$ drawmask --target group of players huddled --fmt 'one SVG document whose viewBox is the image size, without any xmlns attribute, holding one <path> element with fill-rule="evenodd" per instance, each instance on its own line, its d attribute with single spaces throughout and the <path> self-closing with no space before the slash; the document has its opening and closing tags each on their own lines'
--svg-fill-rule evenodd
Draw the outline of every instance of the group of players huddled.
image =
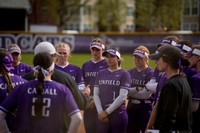
<svg viewBox="0 0 200 133">
<path fill-rule="evenodd" d="M 6 49 L 0 48 L 0 133 L 78 133 L 83 120 L 86 133 L 143 133 L 148 132 L 173 133 L 200 133 L 200 109 L 199 105 L 200 101 L 200 45 L 193 45 L 189 40 L 181 40 L 176 36 L 167 36 L 157 46 L 157 51 L 151 55 L 147 47 L 142 44 L 132 51 L 133 60 L 135 67 L 127 71 L 121 67 L 123 59 L 118 49 L 114 48 L 108 48 L 103 40 L 99 38 L 93 39 L 90 44 L 90 48 L 92 59 L 84 63 L 81 68 L 69 62 L 68 60 L 71 54 L 69 45 L 63 42 L 54 45 L 49 42 L 41 42 L 35 47 L 34 52 L 33 66 L 28 65 L 20 61 L 21 57 L 21 51 L 17 44 L 8 45 Z M 149 59 L 154 60 L 157 66 L 154 70 L 149 66 Z M 82 117 L 80 110 L 84 112 Z"/>
</svg>

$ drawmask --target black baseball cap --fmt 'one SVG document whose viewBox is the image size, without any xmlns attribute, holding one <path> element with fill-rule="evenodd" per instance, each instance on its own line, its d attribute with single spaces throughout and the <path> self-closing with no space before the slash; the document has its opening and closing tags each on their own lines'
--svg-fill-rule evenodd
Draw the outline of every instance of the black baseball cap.
<svg viewBox="0 0 200 133">
<path fill-rule="evenodd" d="M 158 50 L 159 51 L 153 54 L 149 55 L 149 58 L 152 60 L 157 60 L 161 57 L 165 57 L 170 59 L 173 60 L 178 60 L 182 57 L 181 50 L 178 48 L 174 46 L 170 45 L 166 45 L 162 47 Z"/>
</svg>

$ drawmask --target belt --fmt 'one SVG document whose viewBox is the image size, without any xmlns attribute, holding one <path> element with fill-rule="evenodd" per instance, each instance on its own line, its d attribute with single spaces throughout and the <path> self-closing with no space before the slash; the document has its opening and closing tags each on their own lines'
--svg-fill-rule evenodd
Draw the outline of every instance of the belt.
<svg viewBox="0 0 200 133">
<path fill-rule="evenodd" d="M 142 103 L 149 104 L 153 102 L 150 100 L 144 100 L 134 99 L 129 100 L 132 102 L 130 103 L 136 104 L 140 104 Z"/>
</svg>

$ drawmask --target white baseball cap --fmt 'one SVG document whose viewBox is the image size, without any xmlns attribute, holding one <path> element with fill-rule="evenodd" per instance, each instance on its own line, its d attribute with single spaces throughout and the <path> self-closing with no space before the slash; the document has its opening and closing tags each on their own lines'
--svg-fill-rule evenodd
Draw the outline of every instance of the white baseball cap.
<svg viewBox="0 0 200 133">
<path fill-rule="evenodd" d="M 52 43 L 45 41 L 40 43 L 35 47 L 34 51 L 35 55 L 39 53 L 44 52 L 51 54 L 55 54 L 56 52 L 55 48 Z"/>
</svg>

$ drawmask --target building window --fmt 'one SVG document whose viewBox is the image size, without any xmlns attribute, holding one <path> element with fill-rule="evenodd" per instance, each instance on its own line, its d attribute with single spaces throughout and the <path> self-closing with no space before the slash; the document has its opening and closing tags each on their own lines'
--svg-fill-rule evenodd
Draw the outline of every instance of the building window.
<svg viewBox="0 0 200 133">
<path fill-rule="evenodd" d="M 134 12 L 134 11 L 133 7 L 127 7 L 127 16 L 133 16 Z"/>
<path fill-rule="evenodd" d="M 198 31 L 198 23 L 186 23 L 184 24 L 183 25 L 183 30 L 190 30 L 195 32 Z"/>
<path fill-rule="evenodd" d="M 184 0 L 184 15 L 194 16 L 193 15 L 195 16 L 199 14 L 199 1 L 197 0 Z"/>
<path fill-rule="evenodd" d="M 91 14 L 91 9 L 92 11 L 91 6 L 92 5 L 87 5 L 84 9 L 84 15 L 89 15 L 90 17 Z"/>
<path fill-rule="evenodd" d="M 47 7 L 46 6 L 42 6 L 40 9 L 42 14 L 48 13 L 47 12 Z"/>
<path fill-rule="evenodd" d="M 194 31 L 198 31 L 198 24 L 197 23 L 193 23 L 192 25 L 191 23 L 191 30 Z"/>
<path fill-rule="evenodd" d="M 130 24 L 128 25 L 126 25 L 126 32 L 134 32 L 135 28 L 134 29 L 134 25 Z"/>
<path fill-rule="evenodd" d="M 183 24 L 183 30 L 189 30 L 189 24 Z"/>
<path fill-rule="evenodd" d="M 84 31 L 92 31 L 92 25 L 90 24 L 84 24 Z"/>
<path fill-rule="evenodd" d="M 199 11 L 198 6 L 199 8 L 198 4 L 199 5 L 198 1 L 192 1 L 192 15 L 198 15 L 198 9 Z"/>
<path fill-rule="evenodd" d="M 184 15 L 189 15 L 190 13 L 190 2 L 186 0 L 185 2 L 184 0 Z"/>
<path fill-rule="evenodd" d="M 74 30 L 79 31 L 80 29 L 80 24 L 78 23 L 67 23 L 67 27 L 66 25 L 68 31 L 69 30 Z"/>
</svg>

